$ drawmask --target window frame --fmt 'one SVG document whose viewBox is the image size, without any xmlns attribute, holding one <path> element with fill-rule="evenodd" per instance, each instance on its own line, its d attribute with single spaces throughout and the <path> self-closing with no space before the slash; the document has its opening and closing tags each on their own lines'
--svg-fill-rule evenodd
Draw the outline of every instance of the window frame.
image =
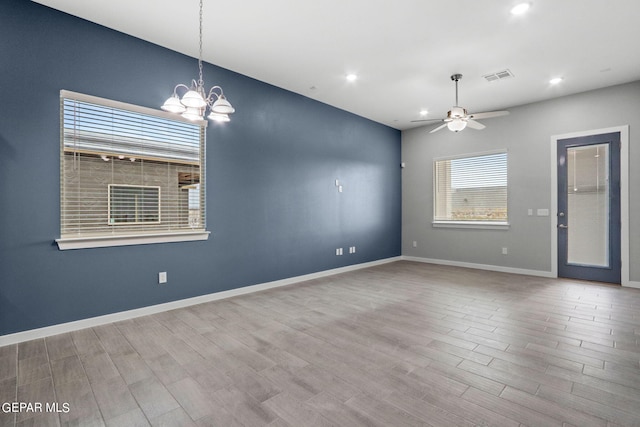
<svg viewBox="0 0 640 427">
<path fill-rule="evenodd" d="M 432 224 L 432 228 L 448 228 L 471 229 L 506 230 L 510 229 L 508 203 L 509 184 L 508 175 L 508 149 L 498 149 L 496 150 L 472 153 L 466 153 L 457 155 L 434 158 L 432 164 L 432 177 L 433 181 L 432 192 L 433 199 Z M 464 220 L 440 220 L 436 219 L 437 207 L 437 187 L 438 183 L 436 162 L 471 158 L 494 155 L 504 153 L 507 157 L 506 161 L 507 183 L 507 221 L 501 221 Z"/>
<path fill-rule="evenodd" d="M 149 230 L 141 233 L 133 232 L 124 232 L 109 234 L 76 236 L 68 235 L 62 235 L 62 227 L 63 203 L 60 199 L 60 216 L 59 220 L 61 236 L 54 240 L 60 250 L 94 248 L 133 245 L 196 241 L 208 240 L 211 232 L 207 230 L 206 217 L 202 229 L 194 230 L 184 229 L 168 230 Z M 205 180 L 206 160 L 206 128 L 209 123 L 205 120 L 199 120 L 193 121 L 185 119 L 178 115 L 159 110 L 65 90 L 60 90 L 61 103 L 65 99 L 96 104 L 106 107 L 130 111 L 130 112 L 153 116 L 169 120 L 187 123 L 201 127 L 201 150 L 199 175 L 201 180 Z M 60 130 L 61 158 L 64 153 L 64 127 L 61 119 Z M 206 199 L 201 200 L 203 212 L 206 212 Z M 118 224 L 108 224 L 109 227 L 118 228 Z M 60 197 L 62 195 L 62 175 L 61 177 Z M 111 213 L 107 212 L 108 218 Z"/>
</svg>

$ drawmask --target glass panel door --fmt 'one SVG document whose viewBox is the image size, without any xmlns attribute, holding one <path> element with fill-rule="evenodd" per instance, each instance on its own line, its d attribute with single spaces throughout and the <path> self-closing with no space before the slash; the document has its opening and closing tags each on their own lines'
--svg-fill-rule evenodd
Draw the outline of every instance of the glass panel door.
<svg viewBox="0 0 640 427">
<path fill-rule="evenodd" d="M 568 227 L 568 263 L 580 265 L 609 266 L 609 188 L 608 184 L 609 168 L 609 144 L 598 144 L 587 146 L 571 147 L 567 149 L 568 185 L 567 191 L 568 203 L 567 209 Z"/>
<path fill-rule="evenodd" d="M 558 231 L 557 235 L 558 253 L 558 277 L 592 280 L 619 284 L 621 279 L 620 244 L 620 133 L 610 133 L 558 140 L 557 154 L 558 164 Z"/>
</svg>

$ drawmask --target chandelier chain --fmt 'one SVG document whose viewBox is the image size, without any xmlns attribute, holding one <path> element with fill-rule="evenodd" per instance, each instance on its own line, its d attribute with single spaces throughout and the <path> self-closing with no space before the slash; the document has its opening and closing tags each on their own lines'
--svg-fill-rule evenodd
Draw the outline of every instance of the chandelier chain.
<svg viewBox="0 0 640 427">
<path fill-rule="evenodd" d="M 198 59 L 199 71 L 199 77 L 198 86 L 202 88 L 204 87 L 203 75 L 202 56 L 203 32 L 202 27 L 203 29 L 203 0 L 200 0 L 199 7 L 200 8 L 199 13 L 199 55 Z"/>
</svg>

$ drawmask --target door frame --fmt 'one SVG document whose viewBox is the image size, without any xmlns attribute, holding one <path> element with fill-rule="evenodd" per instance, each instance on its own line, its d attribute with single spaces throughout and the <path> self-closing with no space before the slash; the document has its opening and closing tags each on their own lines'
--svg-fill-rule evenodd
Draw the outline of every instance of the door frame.
<svg viewBox="0 0 640 427">
<path fill-rule="evenodd" d="M 550 202 L 551 236 L 551 272 L 553 277 L 558 277 L 558 232 L 557 228 L 558 222 L 558 191 L 557 150 L 558 140 L 617 132 L 620 132 L 620 180 L 621 236 L 621 286 L 633 286 L 630 282 L 629 259 L 629 166 L 629 125 L 621 126 L 583 131 L 551 136 L 551 153 L 550 157 L 551 173 L 551 198 Z"/>
</svg>

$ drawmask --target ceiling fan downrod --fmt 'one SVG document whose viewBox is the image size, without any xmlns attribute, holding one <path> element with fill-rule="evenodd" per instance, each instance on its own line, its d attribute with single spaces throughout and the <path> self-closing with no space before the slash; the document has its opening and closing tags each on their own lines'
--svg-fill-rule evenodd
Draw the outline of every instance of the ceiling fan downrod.
<svg viewBox="0 0 640 427">
<path fill-rule="evenodd" d="M 455 81 L 455 106 L 458 106 L 458 81 L 462 78 L 462 74 L 454 74 L 452 75 L 451 76 L 451 80 Z"/>
</svg>

